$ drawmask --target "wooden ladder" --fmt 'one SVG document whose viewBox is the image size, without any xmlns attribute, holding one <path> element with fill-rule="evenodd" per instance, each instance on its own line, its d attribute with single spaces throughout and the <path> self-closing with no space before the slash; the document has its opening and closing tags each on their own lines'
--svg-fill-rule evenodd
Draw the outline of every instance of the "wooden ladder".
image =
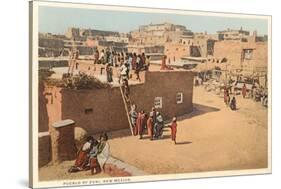
<svg viewBox="0 0 281 189">
<path fill-rule="evenodd" d="M 70 58 L 69 61 L 68 74 L 73 75 L 74 69 L 76 63 L 76 59 L 74 59 Z"/>
<path fill-rule="evenodd" d="M 130 130 L 133 137 L 134 135 L 133 126 L 131 121 L 130 114 L 128 106 L 130 107 L 131 106 L 130 101 L 129 99 L 128 102 L 126 101 L 123 89 L 122 90 L 122 85 L 120 85 L 120 88 L 119 86 L 121 94 L 125 108 L 129 124 L 130 128 Z"/>
</svg>

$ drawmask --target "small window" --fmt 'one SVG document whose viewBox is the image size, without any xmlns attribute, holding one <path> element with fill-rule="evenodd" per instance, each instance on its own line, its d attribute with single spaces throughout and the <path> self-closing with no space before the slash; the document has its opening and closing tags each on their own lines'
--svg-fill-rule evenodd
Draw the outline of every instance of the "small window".
<svg viewBox="0 0 281 189">
<path fill-rule="evenodd" d="M 176 96 L 176 103 L 179 104 L 183 103 L 183 93 L 179 92 L 181 93 L 177 93 Z"/>
<path fill-rule="evenodd" d="M 242 50 L 244 51 L 244 59 L 249 60 L 253 59 L 252 58 L 253 50 L 251 49 L 246 49 Z"/>
<path fill-rule="evenodd" d="M 86 108 L 84 111 L 85 114 L 92 114 L 93 113 L 93 109 L 91 108 Z"/>
<path fill-rule="evenodd" d="M 162 108 L 162 97 L 155 97 L 154 102 L 154 107 L 157 108 Z"/>
</svg>

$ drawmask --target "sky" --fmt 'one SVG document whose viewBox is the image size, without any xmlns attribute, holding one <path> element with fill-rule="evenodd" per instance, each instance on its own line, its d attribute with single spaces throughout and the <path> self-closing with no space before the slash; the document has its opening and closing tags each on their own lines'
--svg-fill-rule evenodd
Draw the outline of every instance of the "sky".
<svg viewBox="0 0 281 189">
<path fill-rule="evenodd" d="M 139 25 L 146 25 L 151 23 L 156 24 L 166 22 L 183 25 L 194 32 L 204 32 L 206 31 L 211 34 L 217 31 L 226 30 L 227 28 L 238 29 L 242 26 L 244 30 L 249 30 L 250 32 L 257 30 L 259 35 L 263 35 L 267 34 L 267 19 L 247 18 L 236 18 L 212 16 L 184 15 L 157 13 L 128 12 L 122 11 L 95 10 L 91 9 L 73 8 L 52 7 L 41 6 L 39 8 L 39 32 L 48 32 L 56 34 L 64 34 L 68 27 L 90 28 L 92 29 L 113 31 L 122 32 L 127 32 L 138 29 Z"/>
</svg>

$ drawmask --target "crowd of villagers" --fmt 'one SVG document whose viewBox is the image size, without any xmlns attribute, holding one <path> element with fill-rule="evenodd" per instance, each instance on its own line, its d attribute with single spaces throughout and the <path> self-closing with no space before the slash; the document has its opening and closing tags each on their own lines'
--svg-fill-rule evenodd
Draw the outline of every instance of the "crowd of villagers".
<svg viewBox="0 0 281 189">
<path fill-rule="evenodd" d="M 119 68 L 118 69 L 119 84 L 121 80 L 122 82 L 122 77 L 126 76 L 128 80 L 129 79 L 133 77 L 130 73 L 134 72 L 137 80 L 141 81 L 140 75 L 139 75 L 141 71 L 149 70 L 150 62 L 150 57 L 148 54 L 146 57 L 145 53 L 138 54 L 136 53 L 121 52 L 111 51 L 109 49 L 103 50 L 105 49 L 101 50 L 102 51 L 96 50 L 94 53 L 94 64 L 101 64 L 106 65 L 105 68 L 106 73 L 107 77 L 107 82 L 111 83 L 112 81 L 113 83 L 113 67 Z M 161 62 L 161 66 L 160 70 L 173 70 L 173 68 L 167 65 L 166 62 L 167 58 L 165 54 L 162 58 Z M 74 59 L 78 59 L 79 56 L 79 52 L 76 52 L 71 55 L 73 60 Z M 79 64 L 80 63 L 76 62 L 76 69 L 78 69 Z M 104 69 L 103 66 L 100 71 L 100 74 L 102 74 Z"/>
<path fill-rule="evenodd" d="M 82 171 L 86 171 L 91 170 L 91 175 L 97 174 L 103 171 L 104 171 L 104 166 L 109 157 L 109 150 L 108 137 L 107 133 L 102 133 L 100 136 L 99 140 L 96 139 L 92 136 L 88 136 L 85 143 L 83 145 L 79 150 L 77 153 L 77 156 L 74 165 L 67 172 L 72 173 Z"/>
<path fill-rule="evenodd" d="M 128 79 L 133 77 L 131 73 L 129 76 L 130 71 L 133 71 L 136 75 L 136 79 L 140 81 L 141 81 L 139 74 L 142 71 L 147 70 L 149 69 L 150 61 L 150 56 L 146 56 L 145 53 L 140 54 L 124 52 L 120 52 L 118 53 L 114 51 L 109 51 L 108 48 L 105 52 L 105 50 L 98 51 L 100 50 L 96 50 L 94 54 L 94 64 L 102 64 L 106 65 L 105 69 L 107 77 L 107 81 L 110 82 L 108 83 L 113 82 L 113 67 L 118 68 L 118 72 L 119 82 L 120 84 L 121 79 L 126 75 Z M 103 71 L 102 69 L 104 68 L 101 68 L 101 75 Z"/>
<path fill-rule="evenodd" d="M 153 107 L 150 113 L 148 114 L 143 110 L 142 110 L 138 112 L 136 110 L 136 105 L 132 105 L 130 113 L 130 116 L 133 129 L 133 133 L 135 136 L 139 135 L 139 139 L 143 139 L 143 135 L 147 134 L 150 139 L 150 140 L 154 140 L 161 139 L 163 136 L 163 130 L 165 125 L 164 122 L 163 118 L 160 112 L 157 112 L 155 108 Z M 173 117 L 171 124 L 167 126 L 171 129 L 171 138 L 175 145 L 176 143 L 177 123 L 177 118 Z"/>
<path fill-rule="evenodd" d="M 102 49 L 100 53 L 98 50 L 95 51 L 94 56 L 94 64 L 106 64 L 106 68 L 107 80 L 109 82 L 113 82 L 112 74 L 112 67 L 118 67 L 119 69 L 119 83 L 123 76 L 126 75 L 128 79 L 132 77 L 131 73 L 129 76 L 130 71 L 134 71 L 137 80 L 141 81 L 141 79 L 139 75 L 140 72 L 145 70 L 149 70 L 150 62 L 150 56 L 146 56 L 144 52 L 140 54 L 134 53 L 122 52 L 118 53 L 114 51 L 110 51 L 107 49 L 106 51 Z M 161 66 L 160 70 L 172 70 L 171 66 L 167 66 L 166 61 L 167 57 L 164 55 L 162 58 Z M 101 74 L 102 72 L 104 70 L 101 70 Z"/>
</svg>

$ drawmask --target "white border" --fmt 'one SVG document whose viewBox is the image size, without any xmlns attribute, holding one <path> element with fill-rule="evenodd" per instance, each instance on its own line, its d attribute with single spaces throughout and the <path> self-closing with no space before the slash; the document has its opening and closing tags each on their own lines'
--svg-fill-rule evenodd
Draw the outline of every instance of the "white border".
<svg viewBox="0 0 281 189">
<path fill-rule="evenodd" d="M 32 139 L 30 145 L 32 145 L 32 165 L 33 170 L 30 186 L 36 188 L 47 187 L 68 186 L 89 185 L 88 182 L 92 181 L 96 181 L 96 184 L 107 184 L 104 181 L 119 179 L 124 180 L 130 179 L 127 181 L 113 182 L 115 183 L 138 182 L 152 181 L 167 180 L 182 179 L 226 176 L 245 175 L 262 174 L 271 173 L 272 169 L 272 160 L 271 153 L 272 149 L 271 138 L 272 133 L 271 128 L 271 108 L 272 102 L 271 98 L 272 94 L 271 86 L 272 84 L 271 79 L 271 22 L 272 24 L 271 16 L 263 15 L 257 15 L 229 13 L 224 13 L 201 11 L 193 11 L 181 10 L 135 7 L 116 6 L 102 5 L 86 4 L 72 3 L 58 2 L 32 1 L 33 5 L 32 32 L 32 54 L 31 63 L 32 84 L 31 88 L 32 110 L 30 110 L 32 115 L 31 119 Z M 206 172 L 198 173 L 175 174 L 155 175 L 131 177 L 121 177 L 93 179 L 83 179 L 79 180 L 83 184 L 64 185 L 65 182 L 73 182 L 77 180 L 52 181 L 44 182 L 39 182 L 38 175 L 38 98 L 38 10 L 39 6 L 46 6 L 70 8 L 77 8 L 92 9 L 121 11 L 140 12 L 166 13 L 184 15 L 201 15 L 216 16 L 236 18 L 247 18 L 264 19 L 268 20 L 268 64 L 270 64 L 268 67 L 268 82 L 270 87 L 268 91 L 269 97 L 270 97 L 268 107 L 268 168 L 264 169 L 258 169 L 223 171 Z"/>
</svg>

